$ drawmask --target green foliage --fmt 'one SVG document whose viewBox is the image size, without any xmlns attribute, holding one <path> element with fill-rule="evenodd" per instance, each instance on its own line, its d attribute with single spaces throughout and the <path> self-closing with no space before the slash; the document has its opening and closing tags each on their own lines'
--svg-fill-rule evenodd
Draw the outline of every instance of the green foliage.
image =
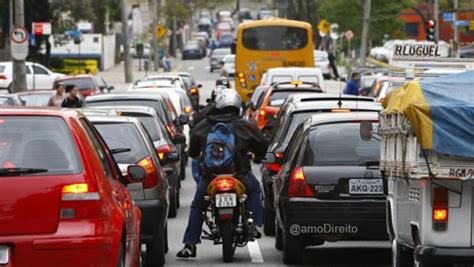
<svg viewBox="0 0 474 267">
<path fill-rule="evenodd" d="M 413 5 L 412 0 L 372 0 L 370 24 L 370 34 L 369 38 L 373 45 L 380 45 L 386 33 L 391 38 L 395 38 L 400 37 L 403 24 L 398 18 L 400 11 Z M 360 44 L 360 40 L 362 31 L 363 11 L 364 0 L 325 0 L 317 2 L 318 6 L 316 11 L 318 19 L 326 19 L 331 23 L 338 23 L 341 32 L 351 30 L 355 33 L 353 41 L 356 45 Z"/>
<path fill-rule="evenodd" d="M 234 0 L 197 0 L 195 1 L 197 9 L 198 8 L 214 8 L 225 5 L 231 4 L 235 2 Z"/>
<path fill-rule="evenodd" d="M 190 14 L 190 11 L 185 5 L 181 4 L 174 0 L 166 0 L 166 3 L 162 10 L 162 13 L 168 21 L 171 21 L 173 17 L 177 17 L 178 21 L 183 21 L 187 19 Z"/>
</svg>

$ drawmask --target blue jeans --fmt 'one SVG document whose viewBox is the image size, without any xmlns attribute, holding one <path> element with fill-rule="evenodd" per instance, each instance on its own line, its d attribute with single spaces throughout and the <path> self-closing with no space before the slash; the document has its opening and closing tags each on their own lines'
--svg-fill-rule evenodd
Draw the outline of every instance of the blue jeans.
<svg viewBox="0 0 474 267">
<path fill-rule="evenodd" d="M 194 179 L 196 183 L 200 183 L 199 182 L 202 178 L 200 172 L 199 164 L 200 162 L 199 158 L 192 158 L 192 173 L 193 179 Z"/>
<path fill-rule="evenodd" d="M 191 210 L 189 215 L 188 224 L 184 235 L 183 242 L 185 244 L 193 245 L 201 243 L 200 237 L 202 231 L 203 219 L 202 212 L 206 209 L 204 198 L 207 191 L 208 181 L 205 179 L 200 179 L 198 183 L 194 198 L 191 206 Z M 240 180 L 245 186 L 248 197 L 247 201 L 247 205 L 252 214 L 253 219 L 256 226 L 262 226 L 262 216 L 261 193 L 260 184 L 251 171 L 249 174 L 240 178 Z"/>
</svg>

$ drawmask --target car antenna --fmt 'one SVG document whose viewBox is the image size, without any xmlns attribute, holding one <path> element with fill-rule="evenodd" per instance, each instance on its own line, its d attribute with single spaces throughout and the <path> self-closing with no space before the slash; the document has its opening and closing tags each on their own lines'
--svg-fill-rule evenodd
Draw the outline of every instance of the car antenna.
<svg viewBox="0 0 474 267">
<path fill-rule="evenodd" d="M 337 103 L 337 104 L 340 110 L 342 106 L 342 83 L 339 81 L 340 88 L 339 93 L 339 99 Z"/>
</svg>

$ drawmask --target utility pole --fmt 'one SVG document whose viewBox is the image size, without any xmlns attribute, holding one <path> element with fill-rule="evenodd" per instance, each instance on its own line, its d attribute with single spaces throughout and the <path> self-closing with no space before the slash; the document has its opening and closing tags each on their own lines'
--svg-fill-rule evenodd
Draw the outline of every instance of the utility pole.
<svg viewBox="0 0 474 267">
<path fill-rule="evenodd" d="M 454 57 L 458 58 L 459 56 L 459 46 L 460 48 L 459 39 L 459 32 L 458 27 L 456 23 L 457 23 L 459 5 L 458 0 L 454 0 L 454 12 L 453 17 L 454 15 L 453 21 L 454 27 L 453 31 L 454 37 L 454 44 L 453 48 L 454 52 Z"/>
<path fill-rule="evenodd" d="M 361 65 L 364 66 L 366 65 L 366 57 L 367 53 L 368 39 L 370 23 L 371 2 L 371 0 L 365 0 L 364 7 L 364 15 L 363 24 L 361 48 L 360 51 Z"/>
<path fill-rule="evenodd" d="M 127 0 L 121 0 L 121 10 L 122 32 L 122 37 L 124 53 L 124 62 L 125 82 L 129 83 L 133 82 L 132 63 L 132 59 L 130 53 L 129 35 L 128 20 L 128 5 Z"/>
<path fill-rule="evenodd" d="M 17 60 L 13 59 L 13 86 L 11 89 L 12 92 L 21 92 L 27 90 L 26 71 L 25 60 Z M 24 0 L 16 0 L 14 9 L 15 17 L 15 27 L 19 27 L 24 28 Z"/>
<path fill-rule="evenodd" d="M 438 43 L 439 41 L 439 0 L 434 0 L 434 13 L 435 29 L 435 43 Z"/>
<path fill-rule="evenodd" d="M 158 40 L 157 32 L 158 18 L 158 10 L 157 6 L 158 4 L 158 0 L 151 0 L 150 2 L 151 6 L 151 10 L 153 17 L 152 35 L 153 41 L 152 39 L 153 53 L 153 57 L 154 71 L 158 71 L 159 67 L 159 61 Z"/>
<path fill-rule="evenodd" d="M 178 56 L 177 55 L 177 23 L 176 18 L 174 15 L 172 18 L 172 30 L 171 51 L 171 55 L 174 57 Z"/>
</svg>

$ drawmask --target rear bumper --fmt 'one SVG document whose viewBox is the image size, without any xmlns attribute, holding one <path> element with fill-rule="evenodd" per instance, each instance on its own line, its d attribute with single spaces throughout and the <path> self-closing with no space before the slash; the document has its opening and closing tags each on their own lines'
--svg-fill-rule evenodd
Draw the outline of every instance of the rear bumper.
<svg viewBox="0 0 474 267">
<path fill-rule="evenodd" d="M 0 245 L 7 245 L 10 249 L 10 260 L 8 264 L 3 266 L 79 266 L 115 266 L 117 257 L 119 237 L 115 240 L 115 244 L 112 236 L 76 237 L 58 237 L 55 235 L 39 236 L 28 236 L 0 237 Z"/>
<path fill-rule="evenodd" d="M 440 264 L 449 263 L 449 264 L 456 263 L 474 264 L 474 248 L 442 248 L 427 246 L 420 246 L 415 249 L 415 256 L 418 261 L 424 263 L 433 263 Z"/>
<path fill-rule="evenodd" d="M 284 212 L 283 217 L 286 226 L 291 228 L 291 226 L 300 228 L 300 235 L 316 237 L 326 240 L 332 241 L 339 240 L 388 240 L 388 235 L 386 229 L 386 200 L 324 200 L 300 198 L 292 198 L 281 208 Z"/>
<path fill-rule="evenodd" d="M 141 227 L 141 242 L 147 242 L 154 239 L 155 236 L 159 229 L 164 228 L 166 223 L 166 219 L 168 216 L 168 204 L 160 200 L 134 200 L 136 205 L 138 206 L 142 214 Z"/>
</svg>

